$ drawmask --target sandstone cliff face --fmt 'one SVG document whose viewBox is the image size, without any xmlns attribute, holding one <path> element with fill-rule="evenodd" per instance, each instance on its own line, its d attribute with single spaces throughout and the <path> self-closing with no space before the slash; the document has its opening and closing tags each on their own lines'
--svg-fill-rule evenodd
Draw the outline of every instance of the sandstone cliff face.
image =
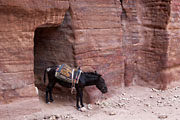
<svg viewBox="0 0 180 120">
<path fill-rule="evenodd" d="M 122 31 L 120 18 L 121 10 L 119 1 L 109 0 L 103 0 L 97 1 L 93 0 L 89 1 L 82 1 L 81 0 L 77 1 L 71 2 L 70 6 L 74 14 L 72 14 L 74 28 L 75 38 L 75 43 L 74 47 L 75 51 L 75 58 L 78 65 L 85 71 L 96 71 L 103 75 L 104 79 L 105 79 L 109 89 L 111 91 L 116 87 L 125 85 L 123 80 L 124 73 L 124 62 L 122 44 Z M 100 94 L 98 90 L 95 91 L 94 87 L 88 87 L 86 90 L 90 97 L 89 96 L 90 101 L 94 100 Z"/>
<path fill-rule="evenodd" d="M 8 0 L 0 0 L 0 17 L 1 15 L 0 24 L 1 24 L 0 31 L 0 57 L 1 55 L 0 62 L 0 104 L 2 105 L 0 110 L 1 118 L 4 119 L 10 119 L 14 118 L 19 115 L 27 114 L 39 111 L 37 95 L 35 91 L 34 80 L 34 51 L 33 53 L 34 45 L 34 33 L 36 28 L 40 27 L 44 27 L 55 26 L 60 25 L 64 18 L 65 12 L 69 7 L 69 3 L 65 1 L 53 0 L 21 0 L 23 1 L 15 0 L 12 1 Z M 6 104 L 15 101 L 19 101 L 17 100 L 21 100 L 21 102 L 17 102 L 13 107 L 11 104 Z"/>
<path fill-rule="evenodd" d="M 14 1 L 0 0 L 0 49 L 0 103 L 6 108 L 8 103 L 20 99 L 26 99 L 34 98 L 34 104 L 38 104 L 37 97 L 35 91 L 34 84 L 41 86 L 43 73 L 44 69 L 49 66 L 63 63 L 67 63 L 73 66 L 81 66 L 82 71 L 91 71 L 95 70 L 102 74 L 108 86 L 110 92 L 113 92 L 116 87 L 122 87 L 136 84 L 164 89 L 175 81 L 179 82 L 179 65 L 180 51 L 179 47 L 180 29 L 180 2 L 176 0 L 123 0 L 124 10 L 123 10 L 118 0 L 50 0 L 12 0 Z M 86 89 L 86 96 L 91 102 L 100 94 L 98 90 L 94 90 L 93 86 Z M 34 112 L 39 110 L 37 106 L 29 111 Z M 8 112 L 3 114 L 6 117 L 8 117 Z"/>
<path fill-rule="evenodd" d="M 134 83 L 137 84 L 156 87 L 160 89 L 165 89 L 173 83 L 172 81 L 178 81 L 179 77 L 178 73 L 179 73 L 178 53 L 179 49 L 178 45 L 179 33 L 179 2 L 175 0 L 167 1 L 160 0 L 156 1 L 150 0 L 142 0 L 138 1 L 124 1 L 125 9 L 127 13 L 128 18 L 123 18 L 122 24 L 124 25 L 123 30 L 123 46 L 125 49 L 124 53 L 126 57 L 125 62 L 125 73 L 124 80 L 127 85 Z"/>
<path fill-rule="evenodd" d="M 124 3 L 127 14 L 127 18 L 123 19 L 123 23 L 124 27 L 123 26 L 124 33 L 123 46 L 126 50 L 125 54 L 126 58 L 125 67 L 126 65 L 125 72 L 125 80 L 127 84 L 130 83 L 135 83 L 143 85 L 151 85 L 155 87 L 160 88 L 162 89 L 166 87 L 162 72 L 166 67 L 167 51 L 169 39 L 168 38 L 168 34 L 166 29 L 167 27 L 170 15 L 170 2 L 161 0 L 156 1 L 150 0 L 143 0 L 139 1 L 135 1 L 131 2 L 127 1 Z"/>
<path fill-rule="evenodd" d="M 166 83 L 169 84 L 173 81 L 179 81 L 180 79 L 179 72 L 180 74 L 180 60 L 179 62 L 180 56 L 180 24 L 180 4 L 178 0 L 173 0 L 172 2 L 171 0 L 171 5 L 170 18 L 168 23 L 167 30 L 169 37 L 168 37 L 169 39 L 167 53 L 167 59 L 166 63 L 167 69 L 166 69 L 163 71 L 165 75 Z M 178 84 L 175 84 L 172 86 L 176 85 Z"/>
</svg>

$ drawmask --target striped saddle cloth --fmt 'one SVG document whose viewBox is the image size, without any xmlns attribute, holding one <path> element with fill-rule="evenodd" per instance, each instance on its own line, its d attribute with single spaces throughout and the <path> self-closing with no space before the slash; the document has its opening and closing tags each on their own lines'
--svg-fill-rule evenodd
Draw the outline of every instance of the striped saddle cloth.
<svg viewBox="0 0 180 120">
<path fill-rule="evenodd" d="M 66 64 L 61 64 L 63 65 L 59 65 L 57 68 L 55 73 L 55 77 L 58 78 L 58 79 L 63 81 L 66 82 L 74 84 L 78 84 L 80 76 L 82 71 L 75 68 L 72 68 Z"/>
</svg>

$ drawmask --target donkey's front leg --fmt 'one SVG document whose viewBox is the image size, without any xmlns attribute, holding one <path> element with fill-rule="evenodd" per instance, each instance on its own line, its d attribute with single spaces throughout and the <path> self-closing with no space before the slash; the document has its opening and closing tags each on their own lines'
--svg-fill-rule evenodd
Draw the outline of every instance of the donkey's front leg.
<svg viewBox="0 0 180 120">
<path fill-rule="evenodd" d="M 83 89 L 81 89 L 80 92 L 80 101 L 81 107 L 84 107 L 83 100 Z"/>
<path fill-rule="evenodd" d="M 79 102 L 79 98 L 80 96 L 78 90 L 76 89 L 77 90 L 76 97 L 76 106 L 79 111 L 80 109 Z"/>
</svg>

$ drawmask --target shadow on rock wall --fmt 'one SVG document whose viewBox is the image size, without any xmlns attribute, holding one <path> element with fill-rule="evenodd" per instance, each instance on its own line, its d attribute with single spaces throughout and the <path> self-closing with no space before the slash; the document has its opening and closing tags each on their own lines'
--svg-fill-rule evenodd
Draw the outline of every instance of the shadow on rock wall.
<svg viewBox="0 0 180 120">
<path fill-rule="evenodd" d="M 72 29 L 71 21 L 71 17 L 69 11 L 67 11 L 65 15 L 64 20 L 60 26 L 46 27 L 41 27 L 37 28 L 35 32 L 34 43 L 34 67 L 35 81 L 35 85 L 40 89 L 44 91 L 44 89 L 45 85 L 43 81 L 43 76 L 45 68 L 49 67 L 50 66 L 59 65 L 65 63 L 70 65 L 75 66 L 74 53 L 73 54 L 74 35 Z M 68 89 L 64 88 L 61 89 L 60 85 L 58 88 L 59 90 L 60 88 L 61 93 L 65 93 L 65 95 L 68 91 L 70 93 Z M 45 26 L 47 25 L 42 25 Z M 55 91 L 56 93 L 56 88 Z"/>
</svg>

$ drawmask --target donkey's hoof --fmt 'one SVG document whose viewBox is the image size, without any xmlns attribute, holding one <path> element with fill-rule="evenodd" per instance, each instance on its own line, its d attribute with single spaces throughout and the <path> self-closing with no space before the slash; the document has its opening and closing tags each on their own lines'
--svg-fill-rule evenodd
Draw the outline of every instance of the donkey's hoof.
<svg viewBox="0 0 180 120">
<path fill-rule="evenodd" d="M 51 103 L 55 101 L 54 100 L 50 100 Z"/>
<path fill-rule="evenodd" d="M 47 103 L 46 101 L 46 104 L 50 104 L 49 100 Z"/>
<path fill-rule="evenodd" d="M 84 107 L 83 107 L 81 108 L 80 109 L 81 112 L 86 112 L 88 110 Z"/>
</svg>

